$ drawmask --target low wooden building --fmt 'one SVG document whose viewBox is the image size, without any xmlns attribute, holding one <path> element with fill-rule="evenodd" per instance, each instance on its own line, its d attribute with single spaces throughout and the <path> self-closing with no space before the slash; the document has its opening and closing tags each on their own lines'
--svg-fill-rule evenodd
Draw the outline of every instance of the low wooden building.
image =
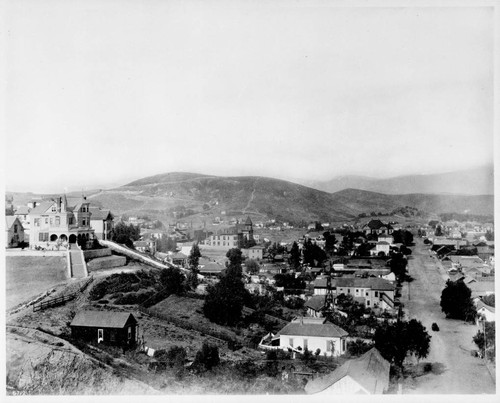
<svg viewBox="0 0 500 403">
<path fill-rule="evenodd" d="M 123 346 L 134 346 L 137 342 L 137 333 L 138 323 L 134 316 L 130 313 L 124 312 L 102 311 L 83 310 L 77 313 L 70 325 L 73 338 L 100 343 Z"/>
</svg>

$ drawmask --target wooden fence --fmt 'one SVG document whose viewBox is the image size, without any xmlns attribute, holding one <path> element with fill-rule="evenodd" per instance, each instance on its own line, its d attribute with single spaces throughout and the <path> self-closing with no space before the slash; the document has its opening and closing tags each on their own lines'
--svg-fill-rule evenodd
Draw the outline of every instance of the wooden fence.
<svg viewBox="0 0 500 403">
<path fill-rule="evenodd" d="M 65 304 L 67 302 L 76 298 L 78 294 L 83 292 L 93 280 L 93 278 L 91 275 L 79 289 L 78 292 L 73 293 L 65 295 L 45 301 L 40 302 L 33 305 L 33 311 L 35 312 L 47 309 L 53 307 Z"/>
</svg>

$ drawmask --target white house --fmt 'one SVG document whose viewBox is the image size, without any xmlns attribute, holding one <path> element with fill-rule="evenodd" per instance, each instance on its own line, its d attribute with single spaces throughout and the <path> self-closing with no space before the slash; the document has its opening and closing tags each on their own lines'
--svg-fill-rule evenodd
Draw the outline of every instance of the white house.
<svg viewBox="0 0 500 403">
<path fill-rule="evenodd" d="M 279 348 L 285 350 L 290 350 L 298 352 L 302 352 L 306 349 L 312 352 L 316 352 L 319 348 L 321 355 L 330 356 L 339 356 L 344 354 L 346 350 L 346 340 L 348 333 L 343 329 L 332 323 L 326 322 L 326 318 L 313 318 L 301 317 L 293 321 L 280 330 L 276 336 L 279 336 Z"/>
<path fill-rule="evenodd" d="M 491 322 L 495 322 L 495 308 L 488 305 L 479 299 L 476 303 L 477 315 L 477 322 L 478 326 L 481 321 Z"/>
<path fill-rule="evenodd" d="M 390 363 L 382 357 L 377 349 L 373 348 L 358 358 L 349 360 L 329 374 L 323 376 L 309 381 L 305 387 L 306 394 L 330 394 L 334 395 L 343 394 L 349 395 L 370 394 L 383 394 L 389 389 L 390 369 Z"/>
<path fill-rule="evenodd" d="M 390 249 L 390 243 L 389 243 L 385 241 L 380 241 L 376 243 L 374 248 L 370 250 L 370 254 L 373 256 L 377 256 L 382 252 L 386 257 L 389 253 Z"/>
</svg>

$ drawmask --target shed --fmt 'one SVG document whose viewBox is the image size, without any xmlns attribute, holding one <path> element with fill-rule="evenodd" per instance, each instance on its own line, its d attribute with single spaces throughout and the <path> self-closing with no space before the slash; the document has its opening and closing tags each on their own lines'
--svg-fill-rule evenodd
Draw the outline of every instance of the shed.
<svg viewBox="0 0 500 403">
<path fill-rule="evenodd" d="M 134 316 L 130 313 L 125 312 L 84 310 L 77 313 L 70 324 L 71 332 L 73 338 L 87 341 L 104 342 L 102 343 L 124 346 L 132 346 L 136 344 L 137 340 L 137 331 L 138 323 Z"/>
</svg>

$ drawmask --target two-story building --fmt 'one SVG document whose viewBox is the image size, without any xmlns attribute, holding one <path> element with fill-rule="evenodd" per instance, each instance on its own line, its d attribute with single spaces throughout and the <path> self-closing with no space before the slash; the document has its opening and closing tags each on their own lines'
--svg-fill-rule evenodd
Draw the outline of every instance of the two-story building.
<svg viewBox="0 0 500 403">
<path fill-rule="evenodd" d="M 362 227 L 362 231 L 367 235 L 369 234 L 374 235 L 388 234 L 392 234 L 393 230 L 393 227 L 389 224 L 384 223 L 380 220 L 376 219 L 373 219 L 366 224 Z"/>
<path fill-rule="evenodd" d="M 112 231 L 114 226 L 114 217 L 110 210 L 106 209 L 102 209 L 95 207 L 90 207 L 90 214 L 91 212 L 90 221 L 91 226 L 94 230 L 95 235 L 98 239 L 105 240 L 110 240 L 112 235 Z"/>
<path fill-rule="evenodd" d="M 18 217 L 14 216 L 6 216 L 5 219 L 6 224 L 5 228 L 6 234 L 6 247 L 13 248 L 17 247 L 21 243 L 25 241 L 24 236 L 24 229 L 21 222 Z"/>
<path fill-rule="evenodd" d="M 247 239 L 249 241 L 254 241 L 253 232 L 253 225 L 250 217 L 247 217 L 245 223 L 241 224 L 237 224 L 232 227 L 218 231 L 214 235 L 213 233 L 205 243 L 211 246 L 222 247 L 229 249 L 233 248 L 238 248 L 240 244 L 243 239 Z"/>
<path fill-rule="evenodd" d="M 48 247 L 52 244 L 81 243 L 86 242 L 94 238 L 94 230 L 92 229 L 90 220 L 91 214 L 89 206 L 90 204 L 83 195 L 80 199 L 73 199 L 70 203 L 65 195 L 52 199 L 43 201 L 38 204 L 29 212 L 30 228 L 30 247 L 33 248 L 37 246 Z"/>
<path fill-rule="evenodd" d="M 362 278 L 356 277 L 340 277 L 332 279 L 331 284 L 332 293 L 335 297 L 341 294 L 350 295 L 364 303 L 366 307 L 371 308 L 393 309 L 395 305 L 394 301 L 395 297 L 396 286 L 389 281 L 375 277 Z M 325 295 L 327 292 L 327 278 L 316 278 L 314 285 L 314 295 Z"/>
</svg>

